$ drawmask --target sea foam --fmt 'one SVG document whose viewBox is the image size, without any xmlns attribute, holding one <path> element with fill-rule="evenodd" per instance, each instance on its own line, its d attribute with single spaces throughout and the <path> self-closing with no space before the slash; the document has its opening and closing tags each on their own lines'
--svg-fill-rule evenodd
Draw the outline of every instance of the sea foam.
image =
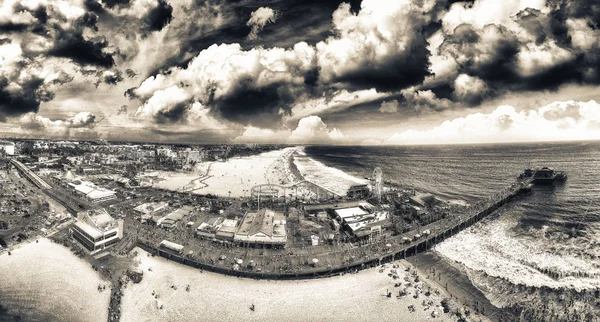
<svg viewBox="0 0 600 322">
<path fill-rule="evenodd" d="M 294 158 L 294 163 L 304 179 L 340 195 L 345 195 L 347 191 L 352 185 L 369 183 L 367 180 L 355 177 L 339 169 L 325 165 L 321 162 L 307 156 L 303 147 L 298 147 L 296 156 Z"/>
<path fill-rule="evenodd" d="M 574 252 L 582 246 L 574 244 L 574 238 L 570 238 L 563 242 L 564 248 L 549 247 L 551 243 L 542 236 L 536 238 L 516 237 L 514 229 L 518 222 L 513 218 L 501 218 L 489 219 L 477 224 L 436 246 L 435 250 L 445 257 L 462 264 L 469 269 L 495 277 L 507 280 L 513 284 L 537 287 L 548 287 L 556 289 L 566 288 L 578 290 L 591 289 L 600 287 L 600 264 L 595 258 L 596 254 Z M 585 242 L 593 242 L 594 236 L 589 236 Z"/>
</svg>

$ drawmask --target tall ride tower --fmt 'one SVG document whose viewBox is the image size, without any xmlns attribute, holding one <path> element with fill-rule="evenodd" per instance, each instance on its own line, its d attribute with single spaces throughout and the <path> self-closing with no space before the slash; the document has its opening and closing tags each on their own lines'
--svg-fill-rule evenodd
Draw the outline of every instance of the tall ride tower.
<svg viewBox="0 0 600 322">
<path fill-rule="evenodd" d="M 382 171 L 380 167 L 376 167 L 373 173 L 373 177 L 375 182 L 374 185 L 374 193 L 377 197 L 380 202 L 383 190 L 383 181 L 382 177 L 383 175 Z"/>
</svg>

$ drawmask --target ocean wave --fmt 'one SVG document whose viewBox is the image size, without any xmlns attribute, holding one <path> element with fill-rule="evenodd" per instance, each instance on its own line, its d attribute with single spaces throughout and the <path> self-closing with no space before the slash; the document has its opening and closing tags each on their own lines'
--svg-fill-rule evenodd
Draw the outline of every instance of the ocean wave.
<svg viewBox="0 0 600 322">
<path fill-rule="evenodd" d="M 582 244 L 598 244 L 598 237 L 594 233 L 578 238 L 566 238 L 561 242 L 544 237 L 546 226 L 536 232 L 530 232 L 530 236 L 516 236 L 515 229 L 519 223 L 513 218 L 508 216 L 492 220 L 487 220 L 472 227 L 460 233 L 435 247 L 436 251 L 447 258 L 459 263 L 476 272 L 482 272 L 490 276 L 506 280 L 516 285 L 523 285 L 535 287 L 547 287 L 555 289 L 573 289 L 579 291 L 600 287 L 600 264 L 597 249 L 592 248 L 587 251 L 582 251 Z"/>
<path fill-rule="evenodd" d="M 345 195 L 347 191 L 352 185 L 369 183 L 367 180 L 355 177 L 339 169 L 325 165 L 325 164 L 310 157 L 305 152 L 304 147 L 299 147 L 294 158 L 294 163 L 296 167 L 305 180 L 309 181 L 333 192 L 340 195 Z"/>
</svg>

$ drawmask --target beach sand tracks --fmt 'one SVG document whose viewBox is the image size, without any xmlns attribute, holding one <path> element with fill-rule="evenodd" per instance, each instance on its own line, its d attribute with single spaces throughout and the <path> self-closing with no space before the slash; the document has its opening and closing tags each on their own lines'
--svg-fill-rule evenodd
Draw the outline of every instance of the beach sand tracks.
<svg viewBox="0 0 600 322">
<path fill-rule="evenodd" d="M 107 313 L 110 291 L 98 292 L 97 288 L 99 284 L 107 285 L 92 268 L 89 264 L 73 255 L 69 249 L 45 239 L 40 239 L 38 243 L 33 242 L 22 246 L 12 251 L 12 255 L 4 254 L 0 255 L 0 276 L 11 277 L 0 280 L 0 301 L 4 307 L 30 321 L 51 319 L 58 321 L 107 321 Z"/>
</svg>

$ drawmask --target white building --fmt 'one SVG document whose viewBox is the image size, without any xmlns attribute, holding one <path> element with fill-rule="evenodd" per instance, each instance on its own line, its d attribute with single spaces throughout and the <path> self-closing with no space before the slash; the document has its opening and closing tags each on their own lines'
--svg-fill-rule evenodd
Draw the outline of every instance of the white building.
<svg viewBox="0 0 600 322">
<path fill-rule="evenodd" d="M 337 216 L 340 223 L 349 228 L 356 237 L 365 237 L 377 233 L 381 233 L 383 224 L 388 218 L 388 211 L 376 211 L 372 205 L 363 201 L 359 206 L 336 209 L 334 211 Z"/>
<path fill-rule="evenodd" d="M 96 203 L 114 199 L 118 198 L 115 191 L 110 190 L 97 186 L 93 183 L 88 181 L 74 181 L 67 184 L 72 187 L 76 194 L 82 196 L 91 202 Z"/>
<path fill-rule="evenodd" d="M 168 203 L 166 202 L 152 202 L 150 203 L 145 203 L 138 206 L 133 209 L 133 210 L 136 214 L 140 216 L 140 221 L 145 222 L 150 219 L 151 219 L 152 215 L 161 211 L 168 208 Z"/>
<path fill-rule="evenodd" d="M 77 213 L 77 220 L 71 229 L 72 237 L 80 244 L 92 254 L 105 249 L 117 243 L 123 236 L 123 221 L 113 219 L 104 208 Z"/>
<path fill-rule="evenodd" d="M 15 145 L 13 142 L 7 141 L 0 141 L 0 150 L 4 152 L 5 154 L 9 156 L 13 156 L 15 153 Z"/>
<path fill-rule="evenodd" d="M 164 240 L 160 243 L 159 248 L 160 248 L 172 251 L 179 253 L 182 253 L 184 248 L 184 246 L 176 243 L 165 240 Z"/>
</svg>

